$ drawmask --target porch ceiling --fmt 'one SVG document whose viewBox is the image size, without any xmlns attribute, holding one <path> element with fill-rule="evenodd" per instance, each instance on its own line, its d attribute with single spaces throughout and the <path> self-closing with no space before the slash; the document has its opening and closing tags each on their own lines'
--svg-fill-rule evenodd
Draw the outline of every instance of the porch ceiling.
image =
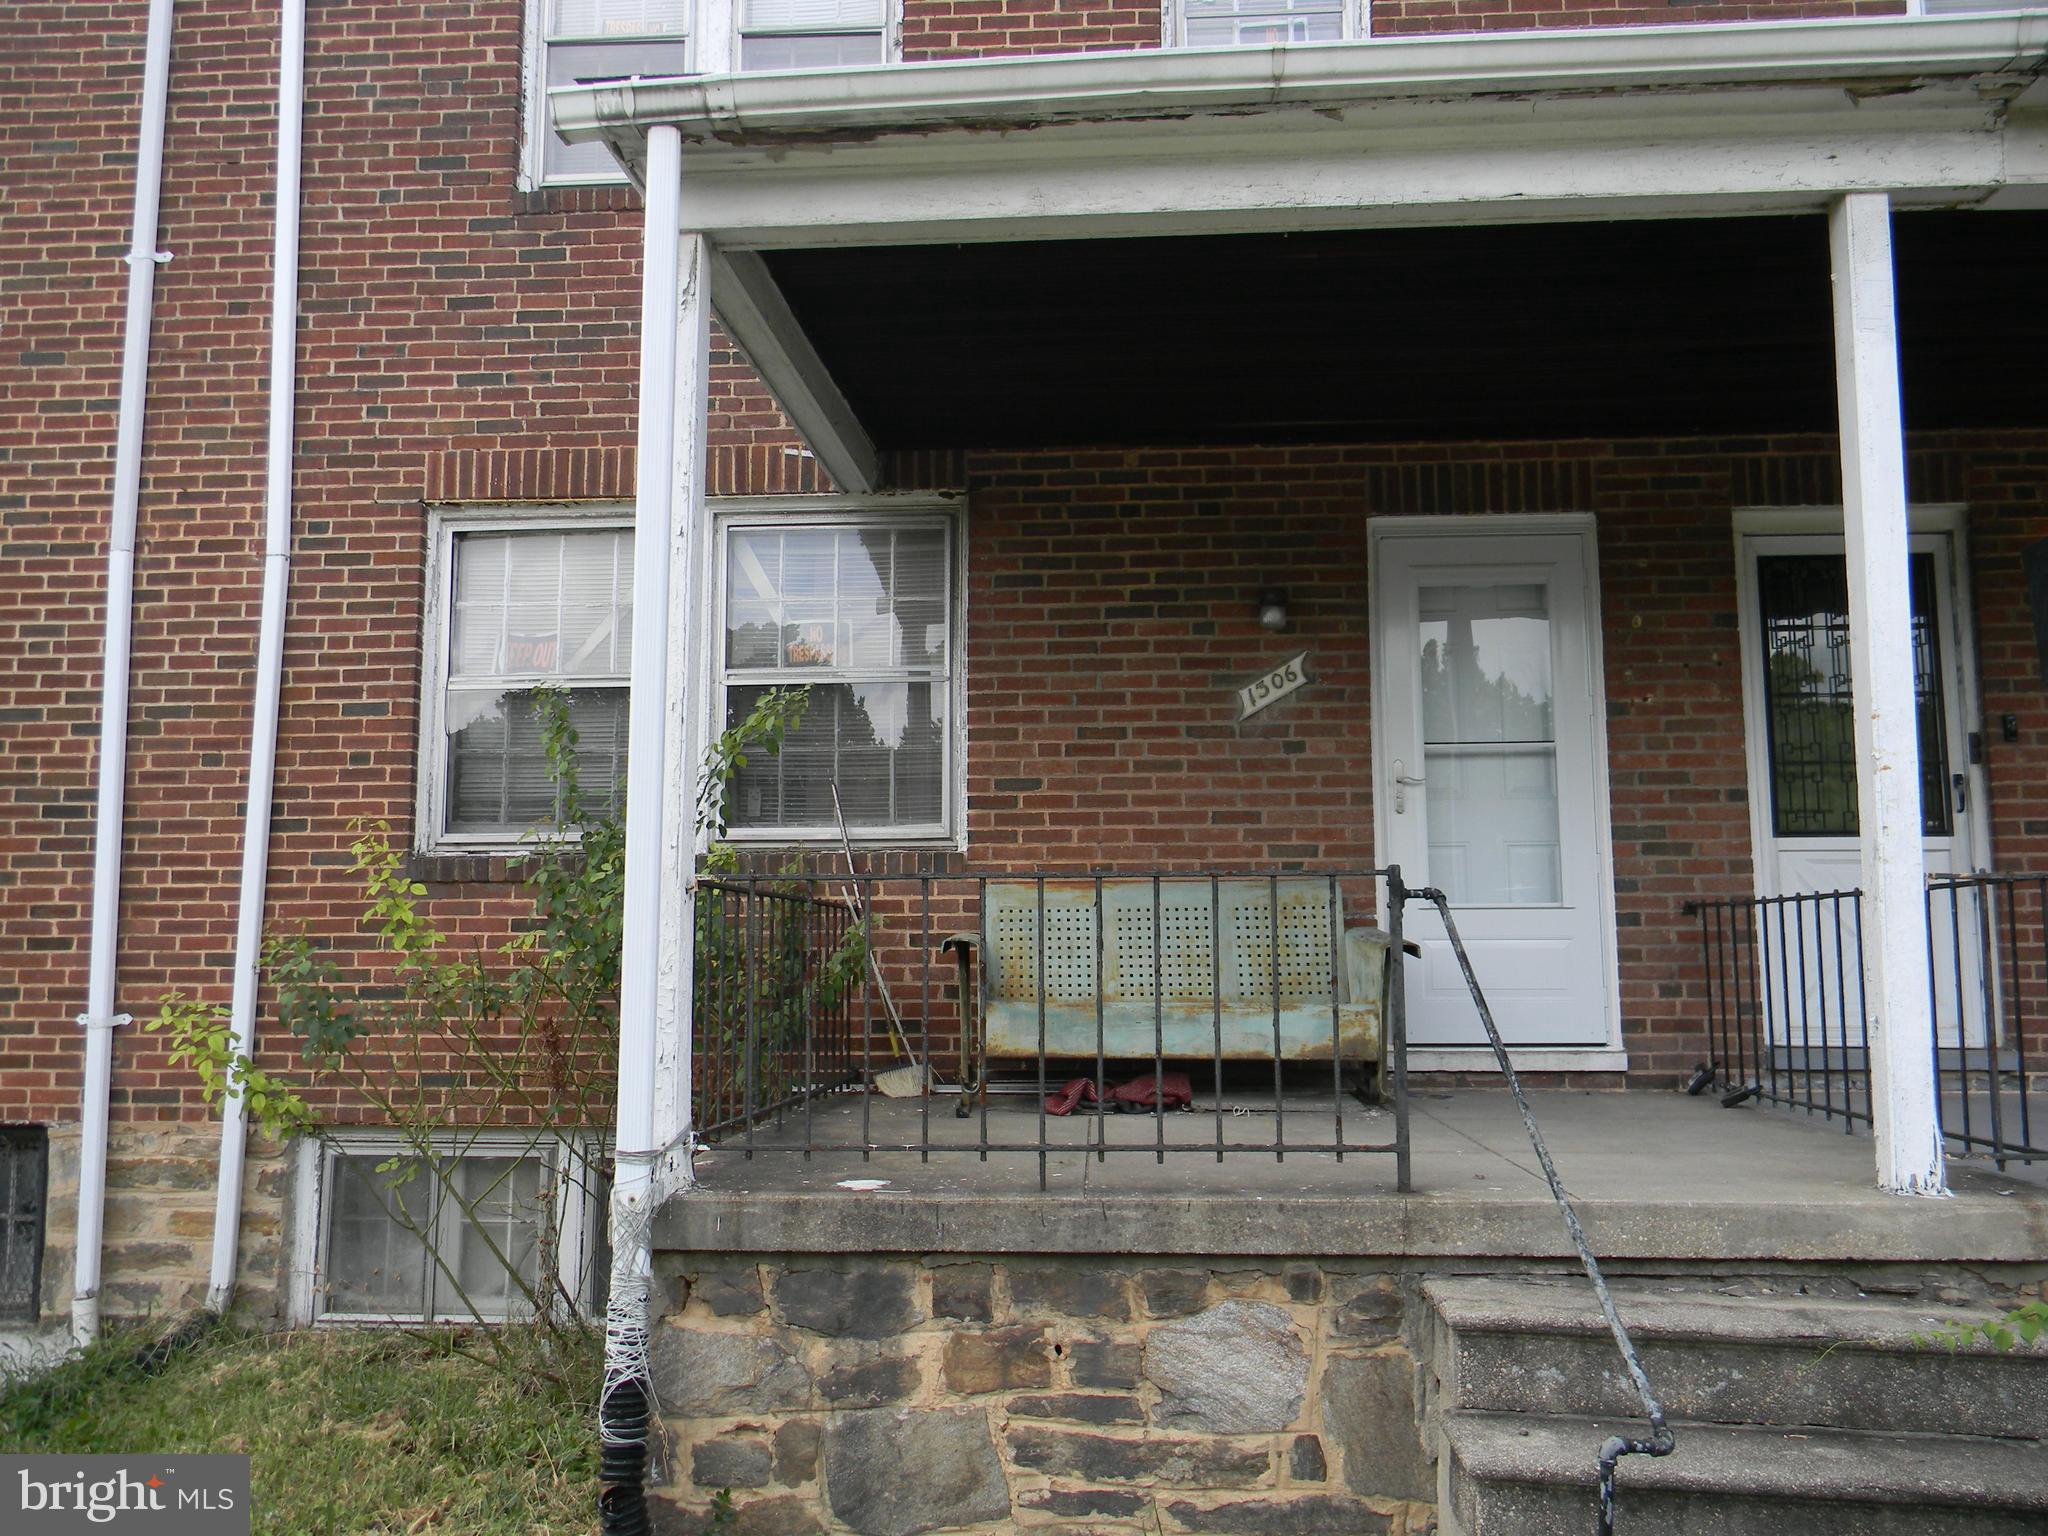
<svg viewBox="0 0 2048 1536">
<path fill-rule="evenodd" d="M 1816 215 L 786 250 L 760 254 L 799 327 L 866 432 L 880 448 L 1704 435 L 1833 431 L 1836 414 L 1826 223 Z M 2039 303 L 2038 275 L 2048 268 L 2048 212 L 1915 212 L 1895 221 L 1906 418 L 1909 429 L 2044 425 L 2037 361 L 2048 347 L 2048 309 Z"/>
</svg>

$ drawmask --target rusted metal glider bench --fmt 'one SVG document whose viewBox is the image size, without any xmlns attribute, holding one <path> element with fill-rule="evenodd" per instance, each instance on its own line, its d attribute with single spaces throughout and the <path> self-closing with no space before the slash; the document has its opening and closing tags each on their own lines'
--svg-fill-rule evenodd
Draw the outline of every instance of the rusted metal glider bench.
<svg viewBox="0 0 2048 1536">
<path fill-rule="evenodd" d="M 969 1090 L 985 1095 L 990 1060 L 1118 1062 L 1333 1062 L 1369 1069 L 1359 1089 L 1380 1098 L 1387 1053 L 1385 999 L 1389 935 L 1376 926 L 1345 927 L 1341 893 L 1327 877 L 1108 879 L 1094 878 L 990 880 L 985 887 L 982 931 L 954 934 L 940 948 L 956 957 L 961 981 L 961 1116 L 968 1113 Z M 983 956 L 979 991 L 972 984 L 972 959 Z M 1342 964 L 1332 964 L 1333 938 Z"/>
</svg>

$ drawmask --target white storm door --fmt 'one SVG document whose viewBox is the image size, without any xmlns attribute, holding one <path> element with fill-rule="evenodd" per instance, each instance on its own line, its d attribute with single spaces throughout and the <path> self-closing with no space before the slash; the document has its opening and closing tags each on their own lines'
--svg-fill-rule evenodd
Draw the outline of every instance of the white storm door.
<svg viewBox="0 0 2048 1536">
<path fill-rule="evenodd" d="M 1844 540 L 1832 535 L 1756 535 L 1743 540 L 1743 642 L 1752 802 L 1759 808 L 1756 877 L 1761 897 L 1854 891 L 1862 883 Z M 1930 876 L 1967 872 L 1972 866 L 1972 776 L 1968 770 L 1969 680 L 1957 617 L 1950 541 L 1945 534 L 1914 534 L 1909 547 L 1925 866 Z M 1854 911 L 1844 903 L 1842 932 L 1835 932 L 1835 903 L 1797 909 L 1781 923 L 1778 907 L 1763 913 L 1771 978 L 1758 984 L 1774 1041 L 1781 1044 L 1842 1045 L 1844 1015 L 1856 1015 L 1860 993 Z M 1966 1043 L 1982 1042 L 1976 909 L 1967 896 L 1958 905 L 1944 893 L 1931 904 L 1937 1033 L 1941 1045 L 1958 1044 L 1957 981 L 1961 981 Z M 1846 966 L 1851 972 L 1843 989 L 1835 979 Z"/>
<path fill-rule="evenodd" d="M 1398 863 L 1407 884 L 1444 890 L 1503 1038 L 1511 1047 L 1576 1049 L 1613 1046 L 1611 887 L 1599 775 L 1605 770 L 1595 706 L 1590 529 L 1581 532 L 1388 533 L 1377 543 L 1376 642 L 1380 696 L 1377 801 L 1382 863 Z M 1435 910 L 1416 902 L 1408 908 L 1407 932 L 1425 952 L 1408 970 L 1408 1041 L 1416 1048 L 1485 1045 L 1474 1007 Z"/>
</svg>

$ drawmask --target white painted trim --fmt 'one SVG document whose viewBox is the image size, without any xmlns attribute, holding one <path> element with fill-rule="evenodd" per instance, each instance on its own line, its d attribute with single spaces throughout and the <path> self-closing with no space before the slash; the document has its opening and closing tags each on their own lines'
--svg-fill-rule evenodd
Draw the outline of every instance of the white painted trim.
<svg viewBox="0 0 2048 1536">
<path fill-rule="evenodd" d="M 1898 1194 L 1945 1195 L 1945 1163 L 1932 1058 L 1936 1029 L 1924 971 L 1928 942 L 1908 573 L 1905 445 L 1902 425 L 1890 202 L 1881 192 L 1858 192 L 1835 200 L 1828 217 L 1851 642 L 1860 828 L 1864 991 L 1870 1023 L 1873 1130 L 1879 1187 Z"/>
<path fill-rule="evenodd" d="M 293 1143 L 292 1200 L 289 1212 L 290 1230 L 287 1252 L 288 1270 L 286 1284 L 287 1324 L 294 1327 L 312 1326 L 317 1303 L 324 1161 L 322 1144 L 316 1137 L 300 1137 Z"/>
<path fill-rule="evenodd" d="M 739 19 L 742 0 L 695 0 L 692 71 L 704 73 L 736 73 L 739 68 Z"/>
<path fill-rule="evenodd" d="M 1839 505 L 1737 507 L 1732 511 L 1732 526 L 1738 537 L 1810 534 L 1841 534 L 1843 530 L 1843 508 Z M 1967 527 L 1968 507 L 1961 503 L 1913 504 L 1906 509 L 1910 533 L 1956 533 Z"/>
<path fill-rule="evenodd" d="M 531 847 L 534 828 L 494 833 L 444 834 L 446 779 L 446 736 L 443 725 L 447 680 L 448 632 L 452 617 L 453 543 L 457 534 L 488 532 L 547 532 L 581 528 L 630 530 L 633 525 L 630 505 L 617 502 L 488 503 L 428 503 L 415 793 L 412 847 L 421 854 L 471 854 L 516 853 Z"/>
<path fill-rule="evenodd" d="M 1970 868 L 1981 872 L 1995 868 L 1994 821 L 1989 762 L 1990 736 L 1982 698 L 1968 522 L 1959 506 L 1949 545 L 1952 589 L 1951 639 L 1960 675 L 1961 698 L 1958 709 L 1964 712 L 1964 754 L 1961 766 L 1968 778 L 1970 801 Z M 1984 746 L 1980 761 L 1971 761 L 1967 746 L 1973 734 Z M 1994 988 L 2002 988 L 2003 980 L 1995 966 L 1990 975 Z"/>
<path fill-rule="evenodd" d="M 544 45 L 541 39 L 542 15 L 549 0 L 525 0 L 522 13 L 520 77 L 521 102 L 519 156 L 517 185 L 523 191 L 535 190 L 543 183 L 542 162 L 543 139 L 551 109 L 545 84 Z"/>
<path fill-rule="evenodd" d="M 944 527 L 948 540 L 948 702 L 947 759 L 942 769 L 946 819 L 943 826 L 856 830 L 853 841 L 868 847 L 936 847 L 966 850 L 967 704 L 966 592 L 967 584 L 967 501 L 963 496 L 907 493 L 878 495 L 721 498 L 714 505 L 713 601 L 699 611 L 706 615 L 702 729 L 707 742 L 724 729 L 728 683 L 719 653 L 725 631 L 727 546 L 734 526 L 900 524 Z M 732 827 L 725 830 L 721 840 L 740 846 L 792 846 L 837 843 L 837 826 L 813 829 Z"/>
<path fill-rule="evenodd" d="M 758 253 L 718 250 L 711 251 L 712 303 L 731 337 L 741 346 L 774 397 L 788 414 L 837 488 L 854 495 L 872 494 L 882 482 L 877 449 L 815 349 Z"/>
<path fill-rule="evenodd" d="M 1626 1072 L 1629 1062 L 1625 1048 L 1611 1045 L 1580 1048 L 1509 1048 L 1510 1062 L 1517 1072 Z M 1488 1046 L 1411 1048 L 1408 1054 L 1408 1072 L 1496 1072 L 1497 1062 Z"/>
<path fill-rule="evenodd" d="M 1607 745 L 1607 705 L 1597 520 L 1591 512 L 1550 513 L 1480 513 L 1437 516 L 1378 516 L 1367 521 L 1367 586 L 1370 608 L 1376 612 L 1381 544 L 1388 540 L 1557 535 L 1577 538 L 1581 553 L 1592 730 L 1593 816 L 1601 870 L 1598 917 L 1608 1016 L 1608 1042 L 1590 1047 L 1510 1050 L 1516 1069 L 1539 1070 L 1627 1070 L 1622 1020 L 1615 896 L 1610 774 Z M 1376 862 L 1390 843 L 1384 789 L 1389 777 L 1383 705 L 1386 687 L 1383 648 L 1375 642 L 1371 650 L 1370 712 L 1373 830 Z M 1486 1070 L 1492 1058 L 1464 1060 L 1465 1048 L 1423 1048 L 1410 1051 L 1410 1070 Z"/>
</svg>

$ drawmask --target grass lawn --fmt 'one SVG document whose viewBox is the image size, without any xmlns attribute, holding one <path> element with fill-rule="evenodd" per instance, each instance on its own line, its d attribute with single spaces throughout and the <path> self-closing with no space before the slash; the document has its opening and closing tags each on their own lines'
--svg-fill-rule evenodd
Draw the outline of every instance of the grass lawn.
<svg viewBox="0 0 2048 1536">
<path fill-rule="evenodd" d="M 0 1385 L 0 1452 L 136 1453 L 245 1452 L 252 1457 L 254 1530 L 264 1536 L 375 1536 L 432 1532 L 485 1536 L 577 1536 L 595 1530 L 597 1450 L 592 1407 L 601 1365 L 595 1339 L 554 1351 L 533 1331 L 509 1330 L 499 1336 L 512 1365 L 501 1364 L 488 1341 L 473 1333 L 368 1330 L 253 1334 L 221 1329 L 207 1333 L 150 1369 L 137 1361 L 152 1334 L 112 1333 L 90 1352 L 45 1374 Z"/>
</svg>

